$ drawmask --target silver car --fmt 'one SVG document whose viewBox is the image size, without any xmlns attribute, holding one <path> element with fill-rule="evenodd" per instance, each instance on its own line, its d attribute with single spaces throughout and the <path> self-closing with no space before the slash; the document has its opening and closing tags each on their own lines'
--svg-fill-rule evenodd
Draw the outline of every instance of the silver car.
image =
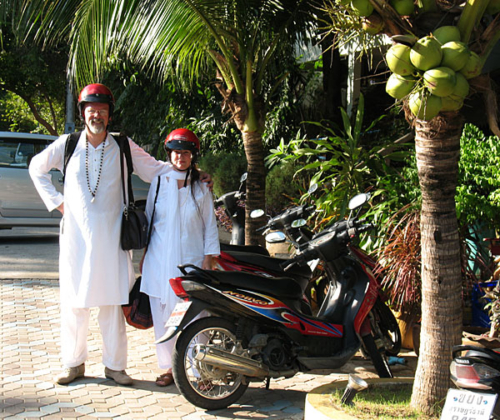
<svg viewBox="0 0 500 420">
<path fill-rule="evenodd" d="M 55 227 L 59 226 L 61 215 L 58 211 L 48 212 L 36 189 L 29 175 L 28 167 L 32 157 L 47 147 L 47 146 L 58 137 L 38 134 L 10 132 L 0 132 L 0 229 L 16 227 Z M 144 206 L 148 193 L 149 185 L 133 174 L 132 180 L 135 200 Z M 62 174 L 57 170 L 51 171 L 52 181 L 57 190 L 63 191 Z"/>
</svg>

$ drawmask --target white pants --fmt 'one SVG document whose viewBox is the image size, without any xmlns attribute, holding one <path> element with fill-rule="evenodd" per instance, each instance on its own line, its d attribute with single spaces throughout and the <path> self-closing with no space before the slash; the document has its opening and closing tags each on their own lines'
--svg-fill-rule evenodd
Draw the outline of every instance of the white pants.
<svg viewBox="0 0 500 420">
<path fill-rule="evenodd" d="M 166 333 L 167 328 L 164 326 L 170 316 L 172 310 L 162 303 L 160 298 L 150 297 L 150 302 L 156 341 Z M 172 365 L 172 357 L 177 336 L 163 343 L 156 345 L 156 350 L 159 369 L 171 369 Z"/>
<path fill-rule="evenodd" d="M 88 356 L 87 342 L 90 314 L 90 308 L 76 308 L 66 305 L 62 301 L 61 306 L 61 350 L 63 366 L 67 368 L 79 366 L 87 360 Z M 102 354 L 102 361 L 104 365 L 110 369 L 120 371 L 125 369 L 127 364 L 127 341 L 125 321 L 121 305 L 99 306 L 98 321 L 102 336 L 103 347 Z"/>
</svg>

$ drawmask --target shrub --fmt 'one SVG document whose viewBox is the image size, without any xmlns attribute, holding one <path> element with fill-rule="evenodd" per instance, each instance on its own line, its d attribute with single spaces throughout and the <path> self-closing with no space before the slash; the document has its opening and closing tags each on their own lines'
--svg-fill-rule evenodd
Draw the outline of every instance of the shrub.
<svg viewBox="0 0 500 420">
<path fill-rule="evenodd" d="M 266 179 L 266 198 L 267 212 L 274 215 L 279 213 L 293 202 L 297 202 L 300 197 L 307 190 L 309 182 L 304 173 L 300 173 L 299 176 L 294 177 L 294 174 L 298 171 L 300 167 L 297 163 L 285 161 L 275 166 L 268 172 Z"/>
<path fill-rule="evenodd" d="M 228 192 L 236 190 L 239 188 L 241 175 L 247 170 L 247 164 L 245 154 L 241 151 L 237 151 L 239 152 L 211 154 L 204 156 L 200 159 L 200 168 L 211 175 L 214 182 L 214 193 L 216 196 L 220 196 Z"/>
</svg>

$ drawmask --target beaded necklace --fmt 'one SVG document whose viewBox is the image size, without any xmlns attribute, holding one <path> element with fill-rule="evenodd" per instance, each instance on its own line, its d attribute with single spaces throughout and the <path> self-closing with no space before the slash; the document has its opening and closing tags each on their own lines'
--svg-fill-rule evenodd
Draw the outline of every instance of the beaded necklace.
<svg viewBox="0 0 500 420">
<path fill-rule="evenodd" d="M 102 170 L 104 153 L 105 150 L 106 140 L 103 141 L 99 170 L 96 185 L 94 190 L 92 190 L 90 186 L 89 173 L 89 143 L 87 138 L 86 141 L 86 153 L 85 157 L 86 167 L 86 177 L 88 189 L 92 196 L 91 203 L 94 203 L 96 194 L 99 184 Z"/>
</svg>

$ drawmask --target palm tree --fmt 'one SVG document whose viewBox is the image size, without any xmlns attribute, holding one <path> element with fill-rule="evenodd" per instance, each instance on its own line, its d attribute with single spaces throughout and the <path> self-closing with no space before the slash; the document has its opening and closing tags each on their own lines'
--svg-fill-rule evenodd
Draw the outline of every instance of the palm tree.
<svg viewBox="0 0 500 420">
<path fill-rule="evenodd" d="M 248 166 L 246 212 L 246 243 L 256 243 L 255 227 L 259 221 L 248 217 L 252 209 L 265 207 L 265 180 L 264 151 L 262 141 L 266 118 L 266 105 L 272 94 L 274 86 L 286 77 L 280 64 L 293 52 L 293 45 L 298 39 L 308 37 L 314 21 L 311 5 L 306 1 L 278 0 L 113 0 L 25 0 L 24 10 L 19 21 L 40 40 L 60 39 L 69 34 L 71 49 L 69 69 L 71 77 L 78 87 L 101 78 L 104 72 L 117 57 L 124 57 L 159 78 L 178 77 L 188 89 L 194 80 L 207 72 L 213 73 L 216 85 L 222 97 L 223 108 L 228 112 L 242 135 Z"/>
<path fill-rule="evenodd" d="M 412 406 L 431 414 L 445 396 L 450 384 L 449 370 L 452 346 L 461 342 L 462 313 L 461 308 L 461 276 L 459 239 L 454 196 L 457 184 L 458 160 L 460 152 L 460 136 L 465 122 L 459 111 L 442 112 L 428 122 L 411 116 L 405 97 L 404 104 L 407 118 L 415 129 L 416 153 L 420 186 L 422 193 L 421 223 L 422 253 L 422 326 L 418 366 L 412 394 Z M 400 16 L 393 7 L 396 3 L 383 0 L 371 0 L 365 2 L 376 11 L 366 18 L 361 18 L 354 13 L 353 6 L 343 6 L 338 2 L 324 0 L 324 9 L 330 17 L 329 26 L 341 42 L 340 29 L 351 28 L 350 34 L 357 31 L 362 39 L 368 36 L 361 29 L 363 24 L 378 25 L 380 32 L 404 43 L 410 43 L 432 31 L 454 16 L 460 16 L 457 26 L 460 31 L 462 41 L 479 54 L 483 63 L 500 37 L 500 15 L 497 10 L 493 19 L 480 21 L 490 0 L 468 0 L 465 6 L 461 9 L 443 0 L 424 0 L 418 2 L 420 8 L 409 16 Z M 488 75 L 469 80 L 485 93 L 491 131 L 499 133 L 496 123 L 496 105 L 489 89 Z M 432 12 L 425 16 L 426 8 Z"/>
</svg>

